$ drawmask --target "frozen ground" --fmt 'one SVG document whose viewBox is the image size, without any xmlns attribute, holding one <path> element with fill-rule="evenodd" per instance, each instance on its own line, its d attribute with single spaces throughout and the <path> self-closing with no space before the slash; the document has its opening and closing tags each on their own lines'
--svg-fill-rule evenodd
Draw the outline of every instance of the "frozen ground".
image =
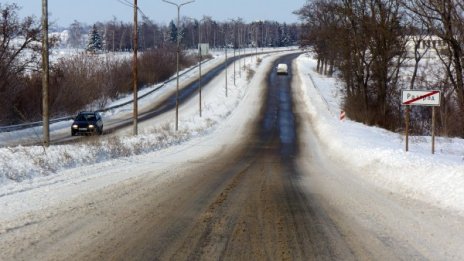
<svg viewBox="0 0 464 261">
<path fill-rule="evenodd" d="M 195 97 L 180 108 L 180 130 L 175 132 L 172 112 L 140 125 L 140 136 L 134 137 L 124 131 L 118 136 L 106 137 L 99 141 L 94 140 L 82 144 L 53 146 L 46 150 L 41 147 L 8 147 L 0 149 L 0 222 L 14 219 L 16 215 L 62 203 L 117 183 L 127 182 L 136 177 L 142 177 L 156 165 L 160 182 L 176 178 L 166 174 L 188 162 L 194 163 L 196 159 L 203 158 L 220 149 L 226 149 L 230 142 L 240 138 L 243 122 L 256 116 L 257 112 L 252 102 L 243 102 L 257 96 L 262 85 L 262 80 L 275 55 L 262 55 L 263 62 L 257 67 L 255 58 L 247 58 L 246 62 L 257 72 L 253 80 L 248 81 L 244 70 L 241 78 L 237 77 L 237 85 L 233 86 L 233 65 L 229 67 L 228 97 L 225 96 L 225 78 L 219 77 L 204 89 L 203 118 L 198 116 L 198 101 Z M 428 137 L 414 137 L 408 153 L 404 151 L 403 138 L 398 134 L 346 120 L 338 120 L 340 97 L 335 79 L 321 76 L 314 72 L 315 60 L 303 54 L 297 61 L 298 72 L 303 83 L 300 87 L 303 92 L 307 110 L 313 119 L 312 126 L 332 158 L 344 165 L 361 178 L 385 190 L 459 213 L 464 216 L 464 140 L 438 138 L 436 155 L 431 155 Z M 104 116 L 111 117 L 120 113 L 130 113 L 131 106 Z M 223 57 L 218 56 L 210 63 L 220 62 Z M 176 86 L 171 83 L 166 90 L 172 89 Z M 155 94 L 152 98 L 157 99 L 159 94 Z"/>
</svg>

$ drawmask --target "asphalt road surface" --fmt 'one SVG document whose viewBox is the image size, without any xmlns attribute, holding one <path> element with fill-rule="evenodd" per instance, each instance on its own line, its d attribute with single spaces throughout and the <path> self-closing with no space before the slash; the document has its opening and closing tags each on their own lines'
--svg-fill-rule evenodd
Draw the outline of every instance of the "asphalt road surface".
<svg viewBox="0 0 464 261">
<path fill-rule="evenodd" d="M 27 260 L 431 260 L 458 260 L 462 257 L 462 218 L 449 213 L 381 191 L 351 176 L 341 163 L 331 161 L 311 130 L 311 119 L 305 112 L 296 85 L 300 83 L 292 76 L 293 60 L 298 54 L 282 56 L 275 63 L 289 64 L 290 75 L 277 75 L 272 68 L 267 78 L 260 118 L 250 125 L 252 131 L 242 142 L 226 148 L 213 159 L 201 160 L 179 169 L 189 174 L 169 184 L 161 184 L 147 176 L 88 195 L 75 203 L 48 210 L 49 215 L 35 220 L 33 216 L 24 217 L 23 225 L 0 233 L 0 259 Z"/>
</svg>

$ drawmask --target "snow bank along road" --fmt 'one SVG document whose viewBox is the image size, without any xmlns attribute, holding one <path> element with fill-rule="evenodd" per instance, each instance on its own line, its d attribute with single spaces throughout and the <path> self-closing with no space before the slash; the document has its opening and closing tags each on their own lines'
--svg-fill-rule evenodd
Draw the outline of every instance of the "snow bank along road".
<svg viewBox="0 0 464 261">
<path fill-rule="evenodd" d="M 176 91 L 174 89 L 170 91 L 163 91 L 159 99 L 148 106 L 139 106 L 138 121 L 140 123 L 151 119 L 174 109 L 176 105 Z M 116 117 L 109 119 L 104 119 L 104 134 L 109 134 L 125 128 L 133 124 L 133 115 L 131 111 L 130 113 L 121 113 Z M 180 86 L 177 99 L 180 105 L 195 96 L 200 88 L 200 84 L 197 78 L 193 78 L 186 81 L 179 83 L 183 85 Z M 82 141 L 88 137 L 70 136 L 70 124 L 59 131 L 52 132 L 50 143 L 54 145 Z M 213 79 L 219 76 L 224 70 L 225 66 L 223 62 L 215 63 L 204 68 L 201 84 L 206 85 Z M 10 136 L 4 145 L 13 146 L 41 145 L 42 141 L 36 137 L 41 130 L 36 133 L 29 135 L 34 137 L 25 138 Z M 235 57 L 228 57 L 226 64 L 228 67 L 236 61 L 255 55 L 254 52 L 250 54 L 242 55 Z M 283 52 L 282 51 L 263 51 L 258 54 L 263 55 L 272 53 Z"/>
<path fill-rule="evenodd" d="M 156 159 L 143 161 L 136 169 L 145 174 L 101 190 L 90 193 L 80 199 L 23 216 L 18 220 L 17 225 L 0 231 L 0 260 L 37 260 L 295 260 L 463 260 L 462 218 L 424 204 L 386 193 L 361 180 L 344 168 L 343 163 L 330 160 L 311 128 L 311 118 L 308 113 L 296 64 L 292 62 L 299 54 L 291 54 L 277 59 L 261 83 L 262 88 L 251 90 L 243 102 L 256 105 L 259 117 L 252 121 L 244 122 L 240 128 L 222 131 L 243 131 L 241 135 L 230 135 L 231 140 L 211 155 L 202 155 L 193 160 L 173 162 L 166 168 L 158 169 Z M 291 74 L 287 76 L 277 76 L 274 69 L 277 63 L 288 63 Z M 233 113 L 230 120 L 238 120 L 253 106 L 245 106 L 246 110 Z M 173 157 L 178 158 L 193 151 L 173 152 Z M 205 139 L 196 146 L 210 146 L 213 141 Z M 129 171 L 135 167 L 121 165 L 121 169 L 112 171 Z M 157 175 L 160 171 L 165 172 L 163 176 Z"/>
</svg>

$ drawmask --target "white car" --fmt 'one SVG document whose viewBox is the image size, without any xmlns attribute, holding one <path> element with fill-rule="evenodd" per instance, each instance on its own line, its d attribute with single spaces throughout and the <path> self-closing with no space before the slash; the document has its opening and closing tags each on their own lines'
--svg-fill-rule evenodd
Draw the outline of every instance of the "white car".
<svg viewBox="0 0 464 261">
<path fill-rule="evenodd" d="M 287 64 L 278 64 L 277 69 L 277 74 L 281 74 L 286 75 L 288 74 L 288 68 Z"/>
</svg>

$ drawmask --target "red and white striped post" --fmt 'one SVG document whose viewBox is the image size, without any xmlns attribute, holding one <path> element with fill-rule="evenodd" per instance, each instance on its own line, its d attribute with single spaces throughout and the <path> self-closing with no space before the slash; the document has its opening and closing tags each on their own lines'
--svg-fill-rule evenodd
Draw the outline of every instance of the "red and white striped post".
<svg viewBox="0 0 464 261">
<path fill-rule="evenodd" d="M 344 120 L 346 116 L 345 110 L 344 112 L 343 109 L 340 113 L 340 120 L 343 121 L 344 121 Z"/>
</svg>

